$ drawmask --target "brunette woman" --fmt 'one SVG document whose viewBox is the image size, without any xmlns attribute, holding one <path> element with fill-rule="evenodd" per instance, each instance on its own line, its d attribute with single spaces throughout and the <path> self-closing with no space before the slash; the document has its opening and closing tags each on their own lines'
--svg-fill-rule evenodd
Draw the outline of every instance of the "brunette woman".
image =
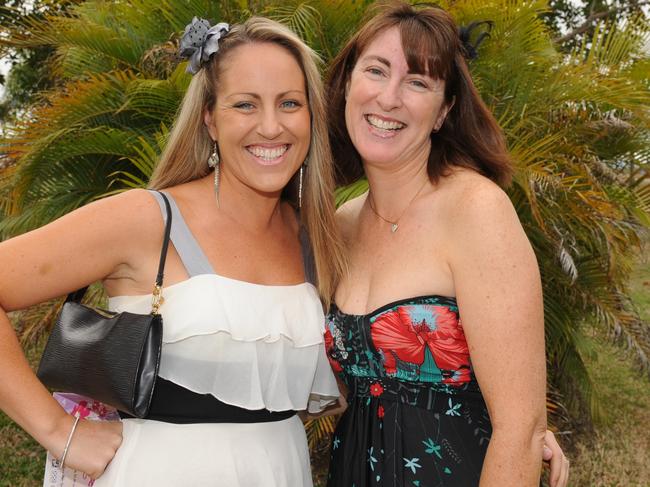
<svg viewBox="0 0 650 487">
<path fill-rule="evenodd" d="M 348 407 L 334 433 L 328 486 L 371 486 L 538 487 L 546 431 L 544 338 L 541 285 L 535 255 L 504 189 L 510 181 L 512 167 L 501 130 L 478 94 L 469 73 L 457 25 L 445 11 L 434 7 L 416 8 L 399 1 L 383 8 L 354 35 L 333 62 L 328 84 L 330 140 L 342 184 L 367 176 L 370 191 L 344 205 L 338 215 L 349 255 L 350 272 L 339 285 L 328 317 L 327 348 L 333 366 L 348 387 Z M 554 472 L 556 485 L 566 484 L 566 461 L 560 456 L 561 467 Z"/>
</svg>

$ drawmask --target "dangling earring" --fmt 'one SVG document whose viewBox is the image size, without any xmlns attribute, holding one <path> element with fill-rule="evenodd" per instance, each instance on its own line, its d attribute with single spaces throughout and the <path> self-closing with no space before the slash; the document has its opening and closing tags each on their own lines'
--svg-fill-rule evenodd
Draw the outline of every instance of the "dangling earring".
<svg viewBox="0 0 650 487">
<path fill-rule="evenodd" d="M 219 196 L 220 174 L 220 160 L 218 152 L 218 146 L 216 140 L 213 143 L 213 151 L 209 157 L 207 162 L 209 167 L 214 169 L 214 185 L 215 195 L 218 208 L 219 206 Z"/>
<path fill-rule="evenodd" d="M 305 164 L 303 163 L 300 168 L 299 177 L 298 199 L 299 208 L 303 207 L 302 206 L 302 201 L 303 181 L 303 172 Z"/>
</svg>

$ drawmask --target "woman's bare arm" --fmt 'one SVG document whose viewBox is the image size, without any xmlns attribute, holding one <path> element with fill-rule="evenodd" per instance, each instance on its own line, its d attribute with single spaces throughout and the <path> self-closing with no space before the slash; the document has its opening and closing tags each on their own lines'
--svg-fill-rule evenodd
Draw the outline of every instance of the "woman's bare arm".
<svg viewBox="0 0 650 487">
<path fill-rule="evenodd" d="M 57 457 L 61 454 L 73 421 L 56 402 L 30 369 L 6 313 L 63 295 L 128 267 L 136 252 L 147 244 L 140 239 L 148 227 L 162 227 L 162 222 L 143 223 L 137 215 L 147 214 L 145 208 L 151 204 L 151 197 L 143 192 L 132 192 L 88 205 L 42 228 L 0 243 L 0 362 L 0 408 L 22 427 L 42 445 Z M 101 426 L 84 422 L 79 426 L 67 457 L 69 463 L 92 475 L 101 473 L 121 441 L 121 425 L 117 424 Z M 130 272 L 122 270 L 125 277 Z"/>
<path fill-rule="evenodd" d="M 493 429 L 481 476 L 481 487 L 535 487 L 539 485 L 543 443 L 546 429 L 545 394 L 546 379 L 542 298 L 540 278 L 535 256 L 507 195 L 489 181 L 481 179 L 465 187 L 450 221 L 450 261 L 462 323 L 467 339 L 473 367 L 488 408 Z"/>
</svg>

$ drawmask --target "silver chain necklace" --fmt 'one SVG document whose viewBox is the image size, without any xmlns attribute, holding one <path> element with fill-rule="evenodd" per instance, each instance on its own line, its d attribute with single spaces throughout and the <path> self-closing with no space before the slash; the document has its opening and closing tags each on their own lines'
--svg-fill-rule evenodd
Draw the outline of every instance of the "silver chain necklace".
<svg viewBox="0 0 650 487">
<path fill-rule="evenodd" d="M 370 208 L 375 215 L 382 220 L 387 223 L 391 224 L 391 232 L 396 233 L 399 227 L 399 222 L 414 201 L 424 188 L 429 180 L 428 176 L 424 183 L 415 194 L 398 218 L 394 221 L 389 220 L 378 213 L 375 208 L 373 202 L 372 193 L 369 191 L 368 198 Z"/>
</svg>

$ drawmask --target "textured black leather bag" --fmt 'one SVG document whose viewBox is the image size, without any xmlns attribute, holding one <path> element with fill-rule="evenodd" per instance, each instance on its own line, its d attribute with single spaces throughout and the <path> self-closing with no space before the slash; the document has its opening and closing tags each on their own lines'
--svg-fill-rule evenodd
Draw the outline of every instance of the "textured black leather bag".
<svg viewBox="0 0 650 487">
<path fill-rule="evenodd" d="M 139 418 L 147 416 L 159 367 L 162 342 L 162 318 L 159 313 L 165 261 L 169 242 L 172 216 L 167 197 L 161 192 L 166 207 L 167 219 L 157 277 L 153 293 L 152 312 L 147 315 L 126 312 L 118 313 L 90 308 L 80 303 L 88 287 L 69 294 L 48 340 L 39 365 L 37 375 L 44 384 L 54 389 L 76 393 L 93 398 Z"/>
</svg>

